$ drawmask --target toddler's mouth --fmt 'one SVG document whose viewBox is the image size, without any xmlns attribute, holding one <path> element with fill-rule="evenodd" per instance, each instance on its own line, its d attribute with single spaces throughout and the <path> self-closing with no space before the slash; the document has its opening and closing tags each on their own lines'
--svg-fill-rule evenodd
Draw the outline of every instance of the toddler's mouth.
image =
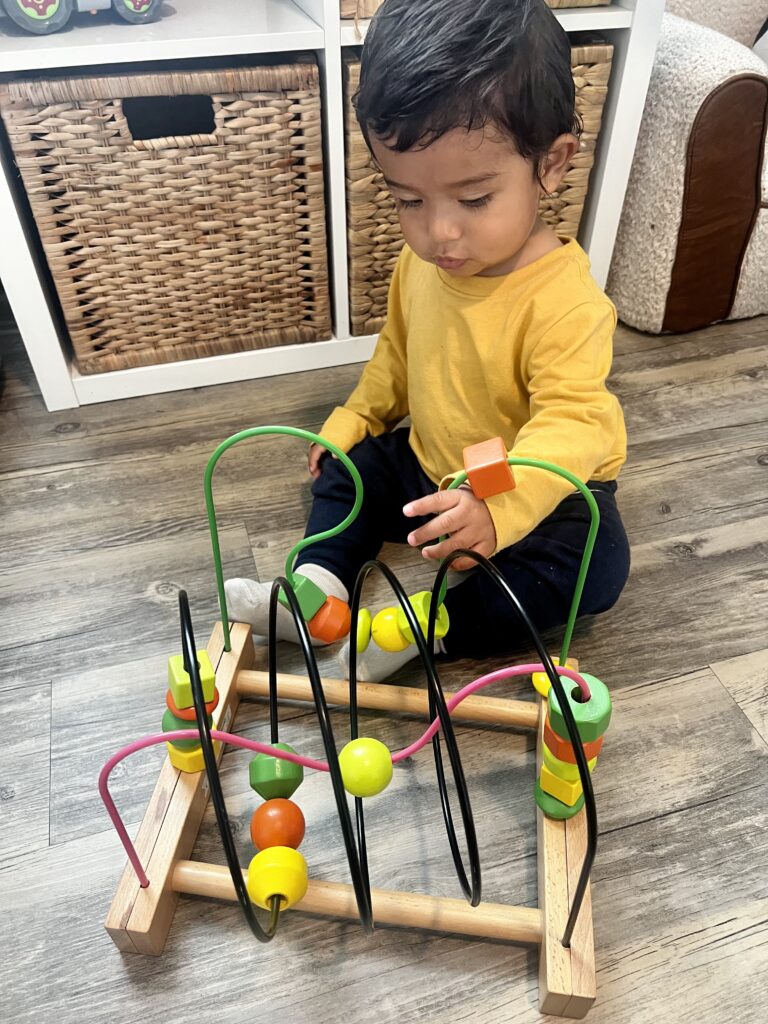
<svg viewBox="0 0 768 1024">
<path fill-rule="evenodd" d="M 467 260 L 444 257 L 436 257 L 435 262 L 440 268 L 449 271 L 455 271 L 461 269 L 466 264 Z"/>
</svg>

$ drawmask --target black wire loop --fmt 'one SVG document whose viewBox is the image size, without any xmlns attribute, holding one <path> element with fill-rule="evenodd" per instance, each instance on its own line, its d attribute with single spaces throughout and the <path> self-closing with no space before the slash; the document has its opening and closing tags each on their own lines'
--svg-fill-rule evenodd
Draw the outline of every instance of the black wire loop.
<svg viewBox="0 0 768 1024">
<path fill-rule="evenodd" d="M 443 581 L 453 561 L 461 557 L 471 558 L 494 580 L 518 613 L 532 640 L 559 702 L 576 759 L 580 780 L 584 793 L 587 824 L 587 848 L 562 939 L 562 945 L 569 948 L 572 935 L 585 894 L 597 848 L 598 828 L 596 804 L 586 757 L 572 710 L 553 662 L 536 628 L 512 588 L 495 565 L 481 554 L 467 549 L 456 549 L 440 565 L 433 587 L 428 629 L 431 646 L 434 634 L 434 625 L 438 610 L 438 598 Z"/>
<path fill-rule="evenodd" d="M 269 924 L 266 931 L 258 920 L 249 897 L 236 850 L 222 791 L 218 768 L 207 716 L 187 593 L 182 590 L 179 594 L 179 606 L 181 625 L 181 636 L 184 667 L 190 678 L 198 729 L 218 828 L 235 891 L 245 919 L 256 938 L 262 942 L 269 942 L 276 933 L 279 919 L 280 897 L 272 897 Z"/>
<path fill-rule="evenodd" d="M 310 683 L 328 765 L 354 891 L 361 923 L 366 932 L 373 932 L 373 915 L 364 832 L 359 829 L 356 843 L 328 708 L 309 632 L 293 587 L 285 577 L 277 577 L 273 582 L 270 598 L 269 617 L 269 665 L 270 721 L 277 722 L 277 656 L 275 643 L 277 607 L 280 589 L 285 595 L 297 628 L 298 637 Z"/>
<path fill-rule="evenodd" d="M 357 668 L 357 621 L 362 590 L 365 581 L 372 571 L 378 571 L 384 576 L 398 599 L 414 638 L 419 655 L 427 676 L 430 721 L 439 718 L 441 728 L 433 739 L 437 778 L 447 835 L 460 887 L 472 906 L 477 906 L 481 898 L 481 870 L 475 825 L 465 777 L 452 722 L 432 654 L 436 613 L 434 593 L 430 611 L 427 641 L 425 639 L 412 606 L 402 585 L 389 567 L 379 560 L 371 560 L 362 567 L 356 579 L 351 603 L 350 656 L 349 666 L 350 688 L 350 725 L 353 738 L 357 736 L 356 672 Z M 470 869 L 469 881 L 464 868 L 450 808 L 440 748 L 440 731 L 443 735 L 448 752 L 460 809 Z M 364 837 L 362 800 L 356 799 L 356 807 L 359 833 Z"/>
<path fill-rule="evenodd" d="M 596 806 L 587 762 L 573 713 L 552 659 L 525 609 L 497 567 L 480 553 L 458 548 L 442 561 L 433 584 L 426 640 L 405 590 L 391 569 L 378 559 L 367 562 L 357 575 L 351 602 L 349 681 L 350 737 L 358 738 L 357 671 L 357 626 L 363 584 L 374 570 L 384 575 L 404 612 L 427 677 L 430 721 L 438 718 L 441 726 L 432 741 L 439 792 L 448 841 L 461 888 L 471 905 L 477 907 L 481 898 L 481 867 L 471 803 L 453 726 L 432 654 L 441 587 L 452 562 L 461 557 L 469 557 L 496 583 L 517 612 L 531 638 L 559 702 L 575 757 L 585 798 L 587 825 L 587 848 L 561 943 L 568 947 L 582 905 L 597 848 L 598 827 Z M 278 743 L 277 660 L 275 637 L 278 600 L 281 589 L 297 627 L 298 638 L 312 690 L 361 923 L 368 933 L 374 929 L 362 798 L 355 797 L 356 835 L 353 829 L 329 713 L 309 632 L 291 583 L 280 576 L 273 581 L 269 610 L 269 704 L 271 743 Z M 187 595 L 183 590 L 179 595 L 184 666 L 191 680 L 196 715 L 217 823 L 237 897 L 252 933 L 262 942 L 269 941 L 277 931 L 280 897 L 272 898 L 270 922 L 266 932 L 257 920 L 244 883 L 225 806 L 205 707 Z M 464 867 L 449 802 L 441 748 L 441 733 L 447 749 L 457 793 L 469 861 L 469 880 Z"/>
</svg>

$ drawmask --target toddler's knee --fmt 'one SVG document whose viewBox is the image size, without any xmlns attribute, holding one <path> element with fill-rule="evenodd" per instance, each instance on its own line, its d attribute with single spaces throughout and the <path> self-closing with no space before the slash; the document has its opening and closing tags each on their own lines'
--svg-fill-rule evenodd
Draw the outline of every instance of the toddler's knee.
<svg viewBox="0 0 768 1024">
<path fill-rule="evenodd" d="M 602 553 L 599 574 L 588 581 L 584 596 L 583 611 L 589 614 L 598 614 L 607 611 L 616 604 L 624 589 L 629 576 L 630 566 L 629 544 L 617 543 L 610 546 L 610 549 Z"/>
</svg>

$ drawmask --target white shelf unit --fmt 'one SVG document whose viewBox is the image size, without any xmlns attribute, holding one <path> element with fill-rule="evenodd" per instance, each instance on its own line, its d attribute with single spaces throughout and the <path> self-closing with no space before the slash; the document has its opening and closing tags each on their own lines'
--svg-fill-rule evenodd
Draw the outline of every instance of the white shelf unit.
<svg viewBox="0 0 768 1024">
<path fill-rule="evenodd" d="M 76 16 L 65 31 L 44 37 L 22 35 L 5 19 L 0 19 L 0 75 L 93 68 L 99 65 L 314 50 L 322 68 L 329 244 L 335 334 L 330 341 L 280 347 L 85 376 L 69 361 L 67 340 L 60 338 L 38 258 L 33 229 L 15 198 L 15 168 L 4 151 L 0 176 L 0 275 L 47 407 L 51 411 L 93 403 L 362 361 L 370 357 L 376 338 L 351 338 L 349 326 L 342 78 L 342 47 L 361 44 L 368 22 L 341 21 L 338 0 L 183 0 L 165 9 L 159 23 L 137 27 L 117 20 L 108 12 Z M 554 12 L 567 31 L 601 31 L 615 46 L 614 65 L 580 238 L 591 258 L 596 279 L 605 284 L 654 57 L 665 0 L 617 0 L 606 7 L 562 9 Z"/>
<path fill-rule="evenodd" d="M 567 32 L 586 31 L 599 31 L 630 28 L 634 12 L 629 8 L 616 3 L 606 6 L 586 8 L 580 7 L 556 9 L 554 14 Z M 356 25 L 353 20 L 340 19 L 342 46 L 361 45 L 370 23 L 370 19 L 359 20 Z"/>
</svg>

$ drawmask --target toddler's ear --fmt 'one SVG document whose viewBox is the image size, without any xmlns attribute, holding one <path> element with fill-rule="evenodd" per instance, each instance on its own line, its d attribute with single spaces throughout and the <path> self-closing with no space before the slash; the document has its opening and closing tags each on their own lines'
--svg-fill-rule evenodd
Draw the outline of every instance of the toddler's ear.
<svg viewBox="0 0 768 1024">
<path fill-rule="evenodd" d="M 539 178 L 544 194 L 550 194 L 557 189 L 573 157 L 579 151 L 579 141 L 573 134 L 567 133 L 559 136 L 553 143 L 541 162 Z"/>
</svg>

